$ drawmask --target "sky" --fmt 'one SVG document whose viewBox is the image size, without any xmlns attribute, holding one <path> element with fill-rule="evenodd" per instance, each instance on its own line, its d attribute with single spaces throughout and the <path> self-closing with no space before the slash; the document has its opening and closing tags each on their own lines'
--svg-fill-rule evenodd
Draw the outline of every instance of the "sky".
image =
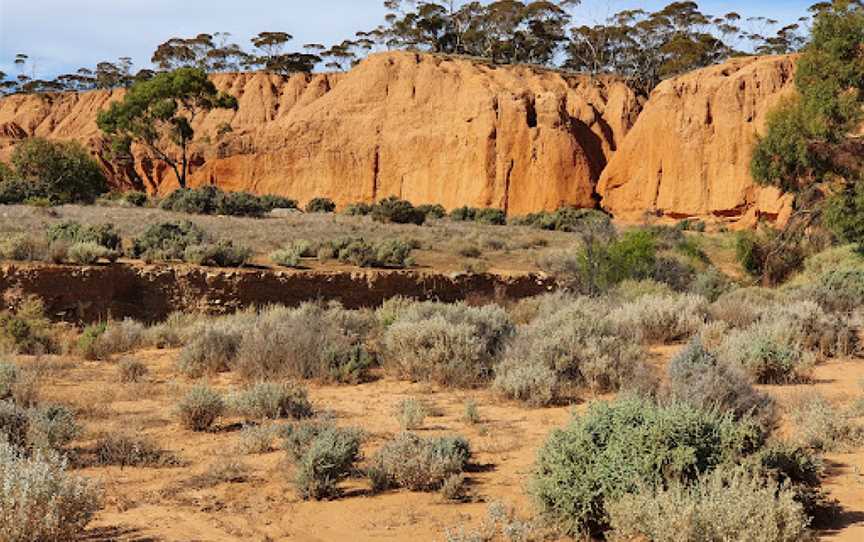
<svg viewBox="0 0 864 542">
<path fill-rule="evenodd" d="M 0 0 L 0 71 L 15 75 L 13 60 L 16 53 L 27 53 L 35 62 L 36 77 L 47 78 L 73 71 L 80 67 L 94 67 L 98 62 L 128 56 L 133 58 L 136 69 L 149 67 L 149 59 L 156 46 L 171 37 L 190 37 L 199 33 L 230 32 L 235 42 L 247 47 L 249 38 L 261 31 L 285 31 L 296 37 L 293 43 L 297 50 L 304 43 L 332 44 L 354 36 L 355 31 L 372 29 L 382 22 L 385 11 L 382 0 Z M 699 3 L 703 12 L 715 15 L 736 11 L 747 16 L 764 16 L 785 21 L 795 21 L 816 0 L 704 0 Z M 584 0 L 576 17 L 585 23 L 598 22 L 615 12 L 636 7 L 651 10 L 660 8 L 671 0 Z"/>
</svg>

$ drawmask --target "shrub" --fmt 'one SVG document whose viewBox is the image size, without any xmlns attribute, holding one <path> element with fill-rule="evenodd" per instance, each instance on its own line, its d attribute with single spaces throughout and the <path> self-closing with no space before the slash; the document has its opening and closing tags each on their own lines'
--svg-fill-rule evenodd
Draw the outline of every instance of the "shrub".
<svg viewBox="0 0 864 542">
<path fill-rule="evenodd" d="M 272 424 L 262 424 L 260 425 L 245 425 L 241 431 L 237 448 L 238 452 L 246 455 L 253 454 L 264 454 L 274 451 L 274 441 L 280 433 L 280 427 Z"/>
<path fill-rule="evenodd" d="M 372 207 L 371 214 L 373 219 L 378 222 L 385 223 L 410 224 L 421 225 L 425 222 L 426 218 L 425 214 L 414 207 L 410 202 L 394 197 L 389 197 L 380 201 Z"/>
<path fill-rule="evenodd" d="M 611 319 L 600 317 L 608 310 L 601 302 L 580 297 L 555 313 L 537 319 L 520 331 L 505 353 L 502 360 L 495 368 L 495 389 L 509 397 L 538 406 L 546 405 L 560 400 L 571 394 L 575 388 L 586 387 L 597 392 L 616 391 L 648 376 L 643 362 L 644 352 L 634 338 L 619 335 L 618 327 Z"/>
<path fill-rule="evenodd" d="M 0 344 L 21 354 L 35 355 L 55 352 L 58 348 L 52 332 L 50 322 L 45 316 L 44 303 L 38 298 L 34 296 L 28 296 L 14 312 L 8 311 L 0 312 Z"/>
<path fill-rule="evenodd" d="M 759 384 L 785 384 L 806 381 L 815 363 L 814 357 L 805 351 L 786 334 L 788 330 L 769 324 L 758 323 L 744 330 L 734 330 L 729 333 L 716 352 L 720 358 L 740 367 Z"/>
<path fill-rule="evenodd" d="M 0 401 L 0 445 L 8 443 L 17 448 L 26 448 L 28 443 L 29 417 L 26 410 L 10 401 Z"/>
<path fill-rule="evenodd" d="M 655 343 L 669 343 L 689 338 L 697 332 L 707 319 L 708 305 L 704 298 L 687 294 L 674 296 L 644 296 L 622 306 L 611 313 L 608 318 L 619 326 L 621 335 L 633 336 L 644 342 Z"/>
<path fill-rule="evenodd" d="M 445 218 L 447 214 L 446 209 L 442 205 L 438 204 L 426 204 L 415 207 L 417 210 L 425 215 L 426 219 L 440 219 Z"/>
<path fill-rule="evenodd" d="M 864 269 L 837 269 L 826 272 L 819 277 L 814 288 L 814 299 L 828 311 L 843 312 L 851 312 L 864 304 Z"/>
<path fill-rule="evenodd" d="M 463 206 L 465 207 L 458 208 L 451 210 L 450 215 L 450 219 L 456 221 L 474 221 L 477 215 L 478 209 L 471 207 Z"/>
<path fill-rule="evenodd" d="M 309 201 L 304 209 L 308 213 L 331 213 L 335 211 L 336 205 L 330 198 L 316 197 Z"/>
<path fill-rule="evenodd" d="M 231 241 L 217 241 L 219 242 L 187 246 L 183 256 L 184 261 L 198 265 L 213 267 L 240 267 L 246 264 L 250 259 L 252 255 L 252 250 L 247 247 L 236 245 Z"/>
<path fill-rule="evenodd" d="M 261 382 L 230 397 L 229 402 L 231 409 L 239 415 L 247 419 L 258 420 L 286 418 L 301 419 L 312 415 L 313 410 L 308 398 L 307 389 L 301 385 L 290 383 L 271 383 Z"/>
<path fill-rule="evenodd" d="M 177 459 L 160 448 L 156 442 L 149 438 L 120 433 L 106 435 L 97 439 L 94 449 L 94 461 L 97 466 L 143 467 L 160 467 L 177 464 Z"/>
<path fill-rule="evenodd" d="M 375 492 L 395 487 L 408 489 L 412 491 L 434 491 L 440 489 L 448 479 L 463 472 L 471 456 L 470 446 L 467 440 L 461 437 L 446 437 L 424 438 L 408 433 L 402 433 L 394 439 L 384 444 L 374 457 L 368 473 Z"/>
<path fill-rule="evenodd" d="M 722 463 L 732 462 L 757 449 L 761 443 L 762 433 L 755 424 L 734 422 L 731 416 L 702 411 L 683 404 L 657 406 L 642 398 L 623 398 L 610 403 L 594 403 L 584 416 L 575 417 L 565 429 L 554 431 L 540 450 L 531 485 L 531 491 L 544 515 L 572 535 L 586 531 L 597 534 L 607 529 L 609 519 L 606 504 L 641 489 L 650 491 L 675 482 L 690 483 Z"/>
<path fill-rule="evenodd" d="M 293 249 L 280 249 L 270 254 L 270 260 L 277 265 L 290 268 L 296 268 L 300 267 L 301 263 L 300 255 Z"/>
<path fill-rule="evenodd" d="M 635 280 L 627 279 L 618 284 L 611 293 L 612 297 L 620 299 L 624 302 L 631 302 L 647 296 L 658 297 L 671 297 L 675 295 L 670 287 L 666 284 L 658 282 L 652 279 Z"/>
<path fill-rule="evenodd" d="M 99 323 L 86 326 L 77 340 L 77 347 L 82 356 L 88 360 L 95 360 L 99 358 L 98 339 L 107 330 L 107 323 L 101 322 Z"/>
<path fill-rule="evenodd" d="M 103 224 L 99 225 L 85 226 L 73 221 L 67 221 L 50 226 L 47 231 L 46 235 L 49 242 L 66 242 L 70 244 L 85 243 L 95 244 L 110 250 L 115 251 L 119 250 L 122 245 L 122 240 L 119 234 L 114 229 L 113 224 Z"/>
<path fill-rule="evenodd" d="M 699 295 L 705 298 L 710 302 L 714 302 L 732 288 L 732 284 L 728 277 L 716 268 L 712 266 L 705 271 L 697 273 L 690 285 L 689 291 L 695 295 Z"/>
<path fill-rule="evenodd" d="M 118 368 L 119 380 L 123 383 L 137 383 L 144 379 L 148 373 L 148 368 L 144 363 L 138 360 L 130 358 L 126 358 L 119 361 Z"/>
<path fill-rule="evenodd" d="M 227 326 L 205 326 L 182 351 L 178 359 L 178 370 L 189 378 L 199 378 L 206 375 L 210 375 L 229 370 L 237 357 L 244 334 L 242 330 L 232 329 Z"/>
<path fill-rule="evenodd" d="M 294 483 L 300 497 L 305 500 L 313 499 L 320 500 L 339 496 L 338 483 L 349 476 L 353 472 L 355 464 L 360 458 L 360 432 L 354 429 L 343 429 L 331 426 L 320 427 L 298 451 L 303 451 L 297 456 Z"/>
<path fill-rule="evenodd" d="M 47 405 L 31 410 L 28 415 L 29 421 L 27 438 L 30 448 L 43 451 L 60 451 L 80 434 L 81 428 L 76 421 L 75 416 L 69 409 L 61 405 Z"/>
<path fill-rule="evenodd" d="M 503 210 L 492 208 L 485 208 L 477 211 L 474 220 L 479 223 L 489 225 L 506 225 L 507 221 L 506 215 Z"/>
<path fill-rule="evenodd" d="M 131 257 L 143 257 L 154 260 L 182 260 L 186 250 L 189 246 L 201 245 L 207 239 L 204 231 L 190 221 L 177 221 L 175 222 L 165 222 L 152 225 L 147 228 L 141 236 L 133 240 L 131 252 Z"/>
<path fill-rule="evenodd" d="M 134 191 L 128 191 L 123 194 L 122 199 L 128 204 L 134 207 L 142 207 L 146 206 L 149 200 L 147 193 L 133 190 Z"/>
<path fill-rule="evenodd" d="M 817 394 L 813 394 L 798 399 L 791 412 L 791 417 L 796 426 L 798 438 L 803 446 L 815 450 L 825 452 L 853 449 L 864 442 L 864 428 L 856 422 L 855 418 L 851 413 L 841 411 L 835 407 L 823 396 Z"/>
<path fill-rule="evenodd" d="M 290 205 L 291 201 L 282 199 L 272 196 L 266 199 L 244 192 L 224 192 L 216 186 L 206 186 L 198 188 L 177 189 L 160 202 L 160 207 L 165 210 L 193 214 L 204 214 L 208 215 L 217 214 L 233 216 L 260 217 L 279 204 Z"/>
<path fill-rule="evenodd" d="M 15 235 L 0 242 L 0 257 L 7 260 L 27 262 L 32 261 L 43 261 L 47 258 L 49 247 L 44 241 L 32 237 L 28 235 Z"/>
<path fill-rule="evenodd" d="M 349 216 L 366 216 L 371 214 L 373 210 L 373 205 L 368 204 L 360 202 L 361 203 L 353 203 L 348 205 L 343 209 L 342 214 Z"/>
<path fill-rule="evenodd" d="M 609 231 L 613 229 L 611 219 L 606 213 L 592 209 L 580 209 L 569 207 L 559 209 L 552 213 L 546 212 L 537 213 L 518 218 L 514 222 L 519 225 L 524 225 L 546 230 L 570 232 L 579 232 L 590 229 L 600 229 Z"/>
<path fill-rule="evenodd" d="M 260 217 L 272 209 L 267 208 L 258 196 L 244 192 L 229 192 L 221 194 L 217 201 L 217 212 L 221 215 L 251 217 Z"/>
<path fill-rule="evenodd" d="M 39 198 L 48 198 L 47 187 L 42 184 L 7 175 L 0 179 L 0 204 L 19 204 Z"/>
<path fill-rule="evenodd" d="M 659 542 L 718 540 L 743 540 L 763 542 L 797 541 L 806 539 L 809 521 L 800 503 L 795 501 L 795 493 L 788 487 L 778 488 L 766 480 L 743 469 L 717 469 L 691 485 L 672 483 L 669 488 L 647 489 L 623 496 L 607 504 L 612 529 L 607 539 L 614 541 L 643 539 Z"/>
<path fill-rule="evenodd" d="M 12 155 L 11 162 L 14 167 L 17 178 L 36 184 L 39 192 L 59 203 L 67 203 L 76 202 L 91 203 L 101 194 L 107 191 L 107 183 L 100 167 L 80 143 L 72 141 L 51 141 L 40 138 L 29 138 L 16 146 Z"/>
<path fill-rule="evenodd" d="M 761 278 L 772 284 L 778 284 L 784 280 L 802 265 L 805 258 L 800 244 L 792 243 L 786 243 L 778 251 L 779 233 L 769 229 L 765 229 L 757 233 L 751 232 L 739 232 L 736 242 L 736 257 L 746 272 L 752 276 Z"/>
<path fill-rule="evenodd" d="M 475 425 L 481 422 L 482 420 L 477 402 L 474 400 L 467 400 L 464 407 L 463 421 L 468 424 Z"/>
<path fill-rule="evenodd" d="M 361 337 L 351 329 L 342 314 L 342 309 L 306 304 L 297 309 L 282 309 L 262 315 L 254 329 L 247 332 L 243 338 L 237 356 L 236 367 L 241 376 L 247 380 L 294 379 L 315 379 L 340 382 L 356 382 L 364 380 L 373 361 L 363 346 Z"/>
<path fill-rule="evenodd" d="M 260 203 L 267 211 L 271 211 L 275 209 L 297 209 L 298 203 L 296 200 L 285 197 L 270 194 L 267 194 L 260 196 Z"/>
<path fill-rule="evenodd" d="M 146 329 L 144 325 L 128 318 L 118 322 L 116 321 L 109 322 L 101 333 L 97 333 L 86 355 L 92 355 L 94 359 L 105 359 L 114 354 L 130 352 L 139 348 L 143 344 Z"/>
<path fill-rule="evenodd" d="M 701 339 L 697 337 L 682 351 L 672 359 L 667 368 L 670 398 L 674 401 L 687 403 L 697 408 L 708 410 L 717 409 L 721 412 L 731 412 L 739 420 L 749 416 L 755 418 L 766 430 L 774 424 L 774 402 L 769 396 L 755 389 L 746 375 L 738 368 L 720 360 L 704 348 Z"/>
<path fill-rule="evenodd" d="M 736 328 L 744 328 L 748 327 L 757 321 L 776 304 L 787 301 L 784 294 L 776 290 L 755 287 L 751 288 L 739 288 L 723 294 L 708 308 L 712 319 L 722 321 Z"/>
<path fill-rule="evenodd" d="M 196 336 L 200 328 L 195 325 L 200 318 L 199 315 L 177 312 L 172 312 L 165 321 L 159 323 L 148 328 L 145 333 L 145 342 L 157 348 L 172 348 L 181 346 L 189 342 L 190 338 Z"/>
<path fill-rule="evenodd" d="M 471 387 L 488 381 L 492 376 L 492 367 L 495 359 L 516 329 L 502 309 L 494 306 L 475 308 L 460 304 L 419 303 L 407 308 L 384 333 L 383 346 L 385 366 L 392 372 L 415 381 L 434 381 L 444 385 L 460 387 Z"/>
<path fill-rule="evenodd" d="M 70 262 L 81 265 L 92 265 L 103 259 L 107 260 L 112 263 L 116 261 L 120 253 L 91 242 L 85 243 L 77 243 L 70 246 L 67 252 L 67 257 Z"/>
<path fill-rule="evenodd" d="M 20 376 L 20 371 L 17 365 L 13 363 L 5 361 L 0 361 L 0 401 L 6 400 L 12 398 L 15 386 L 19 380 Z"/>
<path fill-rule="evenodd" d="M 225 403 L 221 396 L 206 385 L 197 385 L 190 390 L 180 401 L 178 405 L 178 413 L 182 423 L 185 427 L 194 431 L 207 431 L 218 418 L 222 415 L 225 408 Z"/>
<path fill-rule="evenodd" d="M 355 239 L 338 248 L 338 258 L 341 262 L 363 267 L 396 268 L 411 267 L 414 263 L 410 255 L 414 248 L 413 244 L 396 239 L 388 239 L 375 244 L 368 243 L 362 239 Z"/>
<path fill-rule="evenodd" d="M 844 316 L 836 314 L 826 314 L 819 305 L 811 301 L 798 301 L 778 305 L 763 313 L 762 321 L 772 329 L 777 330 L 777 335 L 798 345 L 805 350 L 816 353 L 825 358 L 830 358 L 854 354 L 858 348 L 858 335 Z"/>
<path fill-rule="evenodd" d="M 28 457 L 7 443 L 0 442 L 0 519 L 0 539 L 12 542 L 27 542 L 35 540 L 50 542 L 61 542 L 76 539 L 83 531 L 94 515 L 101 507 L 101 491 L 94 482 L 68 474 L 66 461 L 52 454 L 38 454 Z"/>
<path fill-rule="evenodd" d="M 412 397 L 401 401 L 396 407 L 395 415 L 403 430 L 415 430 L 420 428 L 428 414 L 426 407 L 420 400 Z"/>
</svg>

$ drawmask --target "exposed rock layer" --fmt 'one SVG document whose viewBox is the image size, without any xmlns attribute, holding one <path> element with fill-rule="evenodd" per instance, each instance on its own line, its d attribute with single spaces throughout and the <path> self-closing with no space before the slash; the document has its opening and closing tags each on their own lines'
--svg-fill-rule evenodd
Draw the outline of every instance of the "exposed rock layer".
<svg viewBox="0 0 864 542">
<path fill-rule="evenodd" d="M 767 115 L 783 97 L 794 93 L 794 56 L 741 58 L 666 81 L 655 89 L 635 125 L 602 174 L 598 189 L 604 207 L 620 218 L 639 219 L 644 213 L 675 218 L 704 216 L 743 218 L 749 223 L 759 215 L 775 219 L 788 210 L 790 201 L 773 188 L 760 188 L 754 184 L 749 169 L 756 134 L 764 130 Z"/>
<path fill-rule="evenodd" d="M 282 77 L 260 74 L 214 75 L 216 85 L 239 98 L 239 112 L 216 111 L 196 121 L 196 129 L 210 141 L 197 149 L 191 185 L 214 183 L 230 190 L 247 190 L 287 195 L 303 201 L 325 195 L 342 204 L 396 195 L 418 203 L 440 203 L 449 208 L 465 205 L 498 207 L 517 214 L 567 205 L 594 206 L 594 186 L 609 156 L 635 120 L 640 105 L 635 95 L 622 82 L 575 77 L 523 68 L 498 68 L 462 59 L 452 59 L 408 53 L 374 55 L 347 74 Z M 116 91 L 38 97 L 16 96 L 0 101 L 0 135 L 8 144 L 27 135 L 77 139 L 89 143 L 108 164 L 95 121 L 97 111 L 122 94 Z M 137 152 L 135 168 L 145 187 L 152 191 L 166 192 L 176 186 L 169 169 Z M 115 183 L 135 185 L 130 171 L 113 166 Z M 229 122 L 234 131 L 219 137 L 219 127 Z"/>
<path fill-rule="evenodd" d="M 246 307 L 273 304 L 295 306 L 308 301 L 338 301 L 348 308 L 377 307 L 385 300 L 397 296 L 421 300 L 457 301 L 472 297 L 516 300 L 545 293 L 555 288 L 554 280 L 533 275 L 502 276 L 487 274 L 446 275 L 414 271 L 304 272 L 261 270 L 229 270 L 182 266 L 156 265 L 147 266 L 120 263 L 109 266 L 73 267 L 40 264 L 0 266 L 0 293 L 4 306 L 14 306 L 31 294 L 45 301 L 48 314 L 55 319 L 83 323 L 128 317 L 144 321 L 162 321 L 173 311 L 227 314 Z"/>
<path fill-rule="evenodd" d="M 741 58 L 661 83 L 645 104 L 621 82 L 609 79 L 593 80 L 523 67 L 495 67 L 467 60 L 409 53 L 375 54 L 347 74 L 300 75 L 287 78 L 263 74 L 225 74 L 213 76 L 216 85 L 239 98 L 239 112 L 215 111 L 196 120 L 196 128 L 205 141 L 195 149 L 191 185 L 214 183 L 225 189 L 280 194 L 306 201 L 317 196 L 332 197 L 339 205 L 396 195 L 418 203 L 440 203 L 449 208 L 465 205 L 499 207 L 515 215 L 567 205 L 593 207 L 599 202 L 619 218 L 641 219 L 646 213 L 674 218 L 693 216 L 732 219 L 781 216 L 789 201 L 775 190 L 756 188 L 747 169 L 756 132 L 764 128 L 766 114 L 784 96 L 793 92 L 794 57 Z M 0 159 L 7 157 L 15 143 L 31 135 L 79 140 L 89 145 L 108 171 L 114 185 L 164 193 L 176 187 L 172 171 L 137 148 L 134 165 L 113 163 L 94 120 L 98 111 L 123 95 L 121 90 L 37 96 L 16 96 L 0 99 Z M 233 127 L 230 133 L 219 135 L 226 123 Z"/>
</svg>

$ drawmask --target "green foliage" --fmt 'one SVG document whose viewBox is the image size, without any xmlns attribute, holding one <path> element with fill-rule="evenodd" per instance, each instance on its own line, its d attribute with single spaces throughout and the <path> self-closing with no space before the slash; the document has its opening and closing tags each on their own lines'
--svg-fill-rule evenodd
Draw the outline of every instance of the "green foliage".
<svg viewBox="0 0 864 542">
<path fill-rule="evenodd" d="M 414 248 L 412 243 L 396 239 L 387 239 L 373 244 L 361 239 L 347 240 L 347 244 L 338 248 L 338 257 L 339 261 L 362 267 L 385 268 L 399 268 L 410 267 L 414 265 L 414 260 L 410 255 Z"/>
<path fill-rule="evenodd" d="M 571 207 L 563 207 L 553 212 L 540 212 L 517 218 L 514 222 L 518 225 L 525 225 L 545 230 L 571 232 L 580 232 L 587 228 L 612 230 L 611 219 L 605 212 L 592 209 L 579 209 Z"/>
<path fill-rule="evenodd" d="M 860 269 L 837 269 L 827 271 L 817 278 L 813 294 L 814 298 L 821 306 L 830 311 L 850 312 L 864 305 L 864 268 Z"/>
<path fill-rule="evenodd" d="M 80 143 L 70 141 L 66 142 L 50 141 L 40 138 L 30 138 L 17 145 L 13 152 L 11 161 L 18 180 L 30 183 L 32 187 L 25 188 L 16 180 L 3 181 L 0 199 L 8 203 L 19 203 L 34 197 L 47 197 L 58 203 L 71 203 L 76 202 L 91 203 L 101 194 L 107 191 L 106 180 L 99 166 L 84 147 Z"/>
<path fill-rule="evenodd" d="M 77 341 L 77 347 L 79 351 L 84 359 L 91 360 L 98 359 L 99 355 L 98 344 L 97 345 L 98 338 L 107 330 L 107 323 L 101 321 L 100 323 L 88 325 L 84 329 Z"/>
<path fill-rule="evenodd" d="M 180 187 L 185 189 L 189 163 L 189 148 L 195 137 L 192 120 L 198 114 L 215 109 L 237 109 L 237 101 L 234 97 L 218 91 L 203 69 L 192 68 L 180 68 L 174 71 L 159 73 L 149 80 L 137 82 L 127 91 L 122 100 L 111 104 L 108 109 L 101 111 L 97 118 L 98 127 L 111 139 L 114 152 L 122 156 L 130 156 L 130 147 L 133 142 L 143 145 L 150 153 L 173 169 Z"/>
<path fill-rule="evenodd" d="M 490 225 L 503 225 L 507 223 L 506 215 L 502 210 L 493 208 L 477 208 L 464 206 L 460 208 L 453 209 L 450 213 L 450 220 L 466 222 L 475 222 Z"/>
<path fill-rule="evenodd" d="M 280 266 L 292 268 L 298 268 L 301 264 L 301 257 L 294 249 L 281 249 L 271 253 L 269 257 L 272 262 Z"/>
<path fill-rule="evenodd" d="M 296 201 L 276 196 L 258 196 L 244 192 L 223 192 L 217 186 L 208 186 L 192 189 L 177 189 L 160 202 L 160 208 L 177 212 L 193 214 L 237 216 L 259 218 L 275 208 L 284 208 L 291 209 L 296 208 Z"/>
<path fill-rule="evenodd" d="M 31 449 L 46 452 L 55 451 L 59 452 L 79 435 L 82 429 L 76 421 L 75 416 L 69 409 L 61 405 L 45 405 L 29 411 L 28 444 Z"/>
<path fill-rule="evenodd" d="M 336 207 L 335 203 L 331 199 L 322 197 L 317 197 L 310 200 L 305 207 L 305 211 L 308 213 L 331 213 L 335 211 Z"/>
<path fill-rule="evenodd" d="M 297 209 L 298 202 L 296 200 L 281 196 L 267 194 L 259 197 L 259 200 L 266 210 L 271 211 L 275 209 Z"/>
<path fill-rule="evenodd" d="M 803 183 L 825 174 L 828 165 L 812 151 L 806 126 L 806 122 L 800 101 L 796 99 L 783 102 L 780 106 L 769 114 L 767 124 L 766 135 L 759 139 L 754 149 L 751 164 L 751 174 L 756 181 L 764 185 L 776 186 L 787 192 L 797 192 Z"/>
<path fill-rule="evenodd" d="M 757 232 L 748 231 L 739 233 L 736 238 L 736 258 L 747 273 L 756 278 L 761 278 L 771 284 L 777 284 L 783 281 L 802 265 L 804 258 L 803 250 L 799 244 L 780 244 L 780 233 L 772 229 L 765 228 Z"/>
<path fill-rule="evenodd" d="M 37 354 L 54 353 L 57 349 L 57 344 L 52 331 L 50 322 L 45 315 L 45 308 L 43 302 L 37 297 L 28 297 L 16 310 L 0 312 L 0 344 L 19 353 L 32 355 Z"/>
<path fill-rule="evenodd" d="M 426 215 L 415 207 L 409 202 L 393 196 L 382 200 L 372 207 L 371 214 L 373 219 L 378 222 L 386 223 L 409 224 L 422 225 L 426 219 Z"/>
<path fill-rule="evenodd" d="M 183 260 L 187 247 L 201 245 L 206 239 L 206 234 L 202 229 L 190 221 L 175 221 L 154 224 L 148 227 L 140 237 L 134 239 L 130 253 L 131 257 L 140 257 L 153 260 Z"/>
<path fill-rule="evenodd" d="M 369 204 L 360 202 L 361 203 L 353 203 L 348 205 L 343 209 L 342 213 L 348 216 L 366 216 L 372 214 L 374 206 Z"/>
<path fill-rule="evenodd" d="M 103 259 L 113 263 L 119 257 L 119 253 L 115 251 L 93 242 L 80 242 L 74 244 L 68 248 L 66 256 L 69 262 L 81 265 L 92 265 Z"/>
<path fill-rule="evenodd" d="M 412 397 L 403 400 L 396 406 L 395 415 L 403 430 L 415 430 L 421 428 L 425 419 L 428 415 L 428 411 L 425 405 L 416 398 Z"/>
<path fill-rule="evenodd" d="M 252 255 L 252 250 L 244 246 L 236 245 L 231 241 L 224 241 L 187 246 L 183 254 L 184 261 L 198 265 L 212 267 L 241 267 L 249 261 Z"/>
<path fill-rule="evenodd" d="M 440 219 L 445 218 L 447 214 L 446 209 L 442 205 L 438 204 L 426 204 L 417 206 L 417 210 L 425 215 L 427 220 L 430 219 Z"/>
<path fill-rule="evenodd" d="M 531 489 L 542 513 L 573 536 L 583 532 L 599 533 L 607 529 L 609 520 L 607 504 L 641 489 L 651 491 L 676 482 L 688 484 L 722 464 L 734 462 L 755 451 L 762 445 L 762 431 L 752 423 L 734 421 L 731 416 L 702 411 L 683 404 L 658 406 L 640 398 L 623 398 L 610 403 L 594 403 L 585 415 L 575 417 L 567 427 L 553 432 L 539 452 Z"/>
<path fill-rule="evenodd" d="M 49 226 L 46 235 L 49 242 L 55 242 L 59 241 L 66 242 L 70 244 L 81 243 L 93 243 L 111 250 L 120 250 L 122 246 L 122 240 L 118 232 L 117 233 L 112 224 L 106 224 L 86 226 L 74 221 L 66 221 Z"/>
</svg>

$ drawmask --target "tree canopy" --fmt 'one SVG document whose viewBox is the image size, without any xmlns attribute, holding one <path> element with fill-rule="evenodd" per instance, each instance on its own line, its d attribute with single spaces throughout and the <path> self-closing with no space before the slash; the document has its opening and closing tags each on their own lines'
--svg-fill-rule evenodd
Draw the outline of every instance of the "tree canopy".
<svg viewBox="0 0 864 542">
<path fill-rule="evenodd" d="M 170 72 L 161 73 L 148 80 L 135 83 L 121 101 L 113 103 L 98 115 L 97 124 L 102 131 L 110 137 L 114 151 L 122 155 L 129 155 L 133 143 L 141 144 L 158 159 L 172 168 L 181 187 L 185 188 L 189 164 L 189 148 L 196 134 L 191 124 L 200 113 L 218 108 L 237 109 L 237 102 L 234 97 L 218 91 L 203 69 L 190 67 L 182 67 Z"/>
</svg>

